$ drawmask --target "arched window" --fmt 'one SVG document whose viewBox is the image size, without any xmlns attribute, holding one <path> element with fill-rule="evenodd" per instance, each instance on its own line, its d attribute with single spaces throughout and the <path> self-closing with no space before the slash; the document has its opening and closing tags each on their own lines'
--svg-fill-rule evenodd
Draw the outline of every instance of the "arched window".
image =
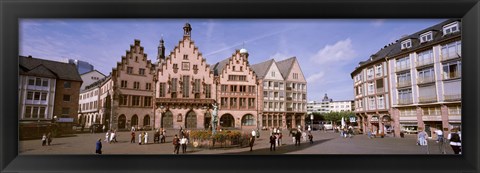
<svg viewBox="0 0 480 173">
<path fill-rule="evenodd" d="M 132 116 L 131 121 L 131 126 L 137 126 L 138 124 L 138 117 L 136 114 Z"/>
<path fill-rule="evenodd" d="M 244 115 L 242 119 L 242 126 L 253 126 L 255 121 L 254 120 L 254 116 L 250 114 L 246 114 L 248 115 Z"/>
<path fill-rule="evenodd" d="M 150 119 L 149 115 L 145 115 L 144 119 L 143 120 L 143 125 L 145 126 L 150 125 Z"/>
</svg>

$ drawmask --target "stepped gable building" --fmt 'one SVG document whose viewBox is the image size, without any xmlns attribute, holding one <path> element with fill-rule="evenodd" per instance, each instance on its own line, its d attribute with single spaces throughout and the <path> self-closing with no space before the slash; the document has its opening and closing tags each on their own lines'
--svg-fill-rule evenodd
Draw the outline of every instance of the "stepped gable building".
<svg viewBox="0 0 480 173">
<path fill-rule="evenodd" d="M 39 136 L 43 133 L 47 132 L 55 118 L 70 119 L 68 122 L 75 122 L 78 106 L 78 100 L 79 92 L 82 81 L 75 65 L 30 57 L 19 56 L 19 104 L 18 116 L 20 129 L 20 137 Z M 39 132 L 39 134 L 34 134 L 30 132 Z"/>
<path fill-rule="evenodd" d="M 220 103 L 219 116 L 219 124 L 221 128 L 257 129 L 257 117 L 258 107 L 257 103 L 258 99 L 257 77 L 254 71 L 250 67 L 248 59 L 249 55 L 246 49 L 242 49 L 240 50 L 236 50 L 234 54 L 229 58 L 215 64 L 214 68 L 214 72 L 216 76 L 216 84 L 217 91 L 216 100 Z"/>
<path fill-rule="evenodd" d="M 134 45 L 130 45 L 130 49 L 126 51 L 126 55 L 121 57 L 121 61 L 117 63 L 117 67 L 112 69 L 111 75 L 108 76 L 102 83 L 100 87 L 100 100 L 102 117 L 111 129 L 128 129 L 132 127 L 139 128 L 152 128 L 154 116 L 153 113 L 153 93 L 154 88 L 153 81 L 155 73 L 155 65 L 151 63 L 151 61 L 147 59 L 147 54 L 144 53 L 144 49 L 140 44 L 140 40 L 135 40 Z"/>
<path fill-rule="evenodd" d="M 184 32 L 183 38 L 173 50 L 169 56 L 165 56 L 165 50 L 163 38 L 160 40 L 160 44 L 158 48 L 159 55 L 157 56 L 158 66 L 155 79 L 155 115 L 160 118 L 156 119 L 155 124 L 159 124 L 163 128 L 171 128 L 202 129 L 210 127 L 211 118 L 210 109 L 215 102 L 216 94 L 216 89 L 213 72 L 191 38 L 192 27 L 187 22 L 183 28 Z"/>
<path fill-rule="evenodd" d="M 461 126 L 461 39 L 460 20 L 451 19 L 402 38 L 391 44 L 387 45 L 368 60 L 361 63 L 351 74 L 354 80 L 355 100 L 355 113 L 359 117 L 365 131 L 371 130 L 378 133 L 394 131 L 398 137 L 400 132 L 413 133 L 420 129 L 426 131 L 429 136 L 435 137 L 434 130 L 440 129 L 448 134 L 450 129 Z"/>
<path fill-rule="evenodd" d="M 272 59 L 258 64 L 252 65 L 252 69 L 254 69 L 260 80 L 258 87 L 260 88 L 259 101 L 260 108 L 261 120 L 260 120 L 262 128 L 267 127 L 293 128 L 304 125 L 304 121 L 307 109 L 306 108 L 307 103 L 306 98 L 306 94 L 307 90 L 306 85 L 307 84 L 296 57 L 294 57 L 277 62 Z"/>
</svg>

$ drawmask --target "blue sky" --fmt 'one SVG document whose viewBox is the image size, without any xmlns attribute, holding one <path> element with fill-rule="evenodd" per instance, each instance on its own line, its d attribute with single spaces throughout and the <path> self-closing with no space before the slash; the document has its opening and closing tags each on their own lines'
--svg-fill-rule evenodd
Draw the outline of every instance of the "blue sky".
<svg viewBox="0 0 480 173">
<path fill-rule="evenodd" d="M 163 35 L 165 42 L 167 56 L 182 37 L 184 22 L 189 22 L 192 26 L 192 38 L 200 51 L 211 65 L 228 57 L 237 49 L 244 47 L 250 52 L 249 64 L 255 64 L 273 58 L 280 60 L 294 56 L 298 58 L 303 72 L 308 82 L 308 100 L 320 100 L 326 92 L 333 100 L 353 100 L 353 81 L 349 75 L 359 62 L 367 59 L 385 45 L 395 41 L 403 35 L 411 34 L 441 22 L 446 19 L 298 19 L 166 19 L 20 19 L 20 55 L 28 56 L 59 61 L 63 61 L 67 58 L 77 59 L 89 62 L 99 71 L 108 75 L 135 39 L 139 39 L 150 60 L 156 61 L 158 42 Z"/>
</svg>

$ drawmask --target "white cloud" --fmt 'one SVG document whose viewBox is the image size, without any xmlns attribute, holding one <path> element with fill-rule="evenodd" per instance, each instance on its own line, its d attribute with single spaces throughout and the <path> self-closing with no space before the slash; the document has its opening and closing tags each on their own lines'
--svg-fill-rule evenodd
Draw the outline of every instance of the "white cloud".
<svg viewBox="0 0 480 173">
<path fill-rule="evenodd" d="M 312 57 L 310 59 L 315 62 L 322 65 L 327 65 L 331 63 L 339 63 L 344 62 L 344 63 L 354 59 L 357 55 L 356 51 L 353 48 L 353 46 L 350 38 L 348 38 L 344 40 L 341 40 L 332 45 L 327 45 L 323 48 L 321 49 Z"/>
<path fill-rule="evenodd" d="M 372 24 L 374 27 L 379 27 L 383 25 L 385 21 L 385 19 L 377 19 L 373 21 Z"/>
<path fill-rule="evenodd" d="M 325 73 L 323 72 L 319 72 L 321 73 L 314 74 L 308 77 L 307 77 L 306 81 L 307 79 L 307 83 L 316 83 L 314 82 L 318 81 L 323 78 Z"/>
</svg>

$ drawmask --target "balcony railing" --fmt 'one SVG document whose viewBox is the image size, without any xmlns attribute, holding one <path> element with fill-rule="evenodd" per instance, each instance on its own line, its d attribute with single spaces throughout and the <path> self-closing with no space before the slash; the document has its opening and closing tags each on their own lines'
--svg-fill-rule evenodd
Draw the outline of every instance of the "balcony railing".
<svg viewBox="0 0 480 173">
<path fill-rule="evenodd" d="M 435 102 L 437 101 L 437 97 L 435 96 L 420 96 L 419 98 L 419 102 L 422 103 L 428 103 Z"/>
<path fill-rule="evenodd" d="M 398 66 L 394 69 L 396 69 L 396 72 L 406 70 L 410 68 L 410 66 Z"/>
<path fill-rule="evenodd" d="M 397 83 L 397 87 L 404 87 L 411 86 L 411 81 L 409 80 L 407 81 L 402 81 Z"/>
<path fill-rule="evenodd" d="M 428 65 L 433 64 L 434 63 L 433 58 L 429 58 L 431 59 L 421 60 L 423 61 L 417 61 L 417 67 Z"/>
<path fill-rule="evenodd" d="M 448 101 L 456 101 L 461 100 L 461 94 L 445 94 L 444 97 L 445 99 L 443 100 Z"/>
<path fill-rule="evenodd" d="M 461 54 L 455 53 L 451 53 L 453 54 L 445 55 L 441 55 L 441 60 L 443 61 L 453 59 L 462 57 L 459 55 Z"/>
<path fill-rule="evenodd" d="M 453 72 L 446 74 L 444 72 L 443 78 L 444 80 L 449 79 L 453 79 L 460 78 L 461 76 L 461 72 L 457 71 L 454 72 Z"/>
<path fill-rule="evenodd" d="M 165 103 L 174 104 L 179 103 L 196 104 L 213 104 L 214 102 L 214 100 L 212 99 L 194 99 L 188 98 L 190 99 L 176 98 L 157 98 L 156 101 L 158 103 Z"/>
<path fill-rule="evenodd" d="M 381 93 L 385 92 L 385 88 L 377 88 L 376 91 L 377 93 Z"/>
<path fill-rule="evenodd" d="M 431 83 L 435 81 L 435 78 L 432 76 L 428 76 L 430 77 L 420 77 L 417 79 L 417 83 L 420 84 Z"/>
<path fill-rule="evenodd" d="M 412 98 L 402 98 L 404 99 L 399 99 L 398 102 L 399 105 L 410 104 L 412 104 L 413 103 Z"/>
</svg>

